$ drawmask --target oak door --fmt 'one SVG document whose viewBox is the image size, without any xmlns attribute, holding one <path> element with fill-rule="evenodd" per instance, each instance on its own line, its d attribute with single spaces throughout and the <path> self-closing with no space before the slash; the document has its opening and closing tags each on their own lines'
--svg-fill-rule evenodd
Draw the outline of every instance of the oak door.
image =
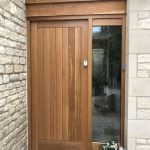
<svg viewBox="0 0 150 150">
<path fill-rule="evenodd" d="M 88 85 L 87 80 L 87 67 L 83 65 L 84 60 L 87 59 L 88 35 L 87 21 L 44 21 L 42 22 L 32 22 L 31 25 L 31 67 L 31 135 L 31 144 L 32 150 L 87 150 L 88 144 L 87 134 L 88 130 L 87 101 L 87 89 Z"/>
</svg>

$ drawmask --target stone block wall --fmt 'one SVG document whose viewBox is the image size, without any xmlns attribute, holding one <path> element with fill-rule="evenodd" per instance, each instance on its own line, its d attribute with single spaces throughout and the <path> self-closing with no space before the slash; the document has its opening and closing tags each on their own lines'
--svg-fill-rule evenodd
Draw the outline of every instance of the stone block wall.
<svg viewBox="0 0 150 150">
<path fill-rule="evenodd" d="M 126 75 L 127 77 L 127 86 L 126 84 L 127 90 L 126 102 L 127 112 L 125 113 L 128 113 L 126 125 L 127 129 L 127 150 L 150 150 L 150 0 L 128 0 L 127 3 L 128 6 L 127 9 L 127 62 L 128 70 Z"/>
<path fill-rule="evenodd" d="M 26 47 L 26 34 L 25 9 L 24 0 L 0 0 L 0 150 L 27 150 L 27 102 L 26 71 L 26 58 L 27 54 Z"/>
</svg>

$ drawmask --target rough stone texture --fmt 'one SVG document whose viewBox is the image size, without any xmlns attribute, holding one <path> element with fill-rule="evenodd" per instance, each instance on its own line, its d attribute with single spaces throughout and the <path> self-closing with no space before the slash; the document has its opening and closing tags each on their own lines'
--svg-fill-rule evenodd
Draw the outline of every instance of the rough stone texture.
<svg viewBox="0 0 150 150">
<path fill-rule="evenodd" d="M 0 0 L 0 150 L 27 150 L 27 101 L 26 72 L 26 34 L 25 9 L 24 0 Z"/>
<path fill-rule="evenodd" d="M 128 0 L 127 3 L 127 51 L 126 49 L 127 55 L 126 54 L 127 58 L 128 65 L 127 63 L 128 68 L 126 76 L 126 81 L 128 81 L 126 85 L 127 92 L 126 101 L 126 109 L 128 114 L 126 122 L 126 129 L 127 133 L 125 134 L 127 143 L 125 148 L 127 149 L 125 150 L 150 150 L 150 1 L 148 0 L 144 0 L 144 2 L 141 0 Z"/>
</svg>

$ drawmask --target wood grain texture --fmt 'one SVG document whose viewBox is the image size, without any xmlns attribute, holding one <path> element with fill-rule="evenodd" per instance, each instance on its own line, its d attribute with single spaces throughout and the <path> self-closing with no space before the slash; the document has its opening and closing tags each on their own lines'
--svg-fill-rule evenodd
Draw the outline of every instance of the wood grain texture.
<svg viewBox="0 0 150 150">
<path fill-rule="evenodd" d="M 63 54 L 62 52 L 63 60 L 63 72 L 62 74 L 63 78 L 62 82 L 63 80 L 63 88 L 62 86 L 63 94 L 63 106 L 62 104 L 63 110 L 63 115 L 62 113 L 63 117 L 62 116 L 63 120 L 63 124 L 62 127 L 63 127 L 62 131 L 63 129 L 62 133 L 62 137 L 64 141 L 68 141 L 69 139 L 68 137 L 69 133 L 68 135 L 68 130 L 69 126 L 68 125 L 69 121 L 68 116 L 69 118 L 69 108 L 68 104 L 69 98 L 68 92 L 69 88 L 69 78 L 68 80 L 69 75 L 68 66 L 69 66 L 68 61 L 69 57 L 68 59 L 68 39 L 69 41 L 68 36 L 68 28 L 63 28 Z"/>
<path fill-rule="evenodd" d="M 121 138 L 121 144 L 123 147 L 125 143 L 124 139 L 125 139 L 124 137 L 125 133 L 124 135 L 125 131 L 125 92 L 126 94 L 125 87 L 126 83 L 125 82 L 125 77 L 126 71 L 122 70 L 121 75 L 121 111 L 122 109 L 121 113 L 121 117 L 120 115 L 121 119 L 120 117 L 121 123 L 120 122 L 121 130 L 120 134 Z M 126 20 L 125 15 L 122 20 L 123 24 L 122 22 L 122 64 L 126 64 Z"/>
<path fill-rule="evenodd" d="M 38 98 L 38 122 L 39 126 L 38 128 L 39 134 L 38 138 L 40 139 L 44 139 L 44 128 L 45 130 L 44 125 L 44 83 L 43 81 L 44 77 L 44 73 L 43 75 L 44 69 L 43 64 L 44 58 L 43 53 L 44 55 L 43 47 L 44 49 L 44 35 L 43 37 L 44 33 L 44 30 L 40 28 L 39 30 L 38 28 L 38 39 L 37 56 L 37 82 L 38 86 L 37 84 Z"/>
<path fill-rule="evenodd" d="M 87 150 L 89 149 L 88 142 L 88 104 L 87 100 L 88 102 L 88 96 L 87 98 L 88 92 L 87 94 L 88 86 L 88 70 L 86 67 L 85 69 L 83 65 L 82 66 L 81 75 L 82 80 L 81 81 L 81 86 L 82 84 L 81 88 L 82 90 L 81 101 L 82 99 L 81 104 L 81 109 L 82 107 L 81 114 L 82 114 L 81 117 L 82 122 L 81 127 L 82 125 L 81 136 L 82 142 L 81 149 L 83 150 Z M 82 37 L 87 37 L 87 38 L 82 38 L 82 50 L 83 50 L 81 54 L 81 60 L 82 64 L 83 64 L 84 60 L 88 58 L 87 52 L 88 46 L 89 45 L 85 43 L 88 43 L 88 32 L 87 28 L 88 30 L 88 25 L 86 24 L 84 24 L 84 27 L 82 29 Z M 85 50 L 87 51 L 84 51 Z"/>
<path fill-rule="evenodd" d="M 92 110 L 92 106 L 91 108 L 92 104 L 92 39 L 93 23 L 93 19 L 91 18 L 89 18 L 88 23 L 88 109 L 87 107 L 88 111 L 88 135 L 87 133 L 88 137 L 88 149 L 91 150 L 92 148 L 92 112 L 91 114 Z"/>
<path fill-rule="evenodd" d="M 87 44 L 87 36 L 85 32 L 87 31 L 86 22 L 84 21 L 64 21 L 59 23 L 59 27 L 54 23 L 49 23 L 52 26 L 47 26 L 48 22 L 46 24 L 38 25 L 36 23 L 36 29 L 37 31 L 36 38 L 33 35 L 32 39 L 33 43 L 31 51 L 32 55 L 31 59 L 32 63 L 32 68 L 31 68 L 33 76 L 32 81 L 34 83 L 32 88 L 33 92 L 32 102 L 32 111 L 37 113 L 32 115 L 32 128 L 35 128 L 32 139 L 36 145 L 32 149 L 36 146 L 36 150 L 41 149 L 40 141 L 48 141 L 50 142 L 55 141 L 61 143 L 55 146 L 58 148 L 60 144 L 64 149 L 70 148 L 74 149 L 74 145 L 67 147 L 62 144 L 64 141 L 73 143 L 71 142 L 80 143 L 81 146 L 83 142 L 82 134 L 85 127 L 83 124 L 87 124 L 87 117 L 82 124 L 83 114 L 87 114 L 85 107 L 85 105 L 82 111 L 82 103 L 86 101 L 81 99 L 88 96 L 82 96 L 82 89 L 83 84 L 82 79 L 84 79 L 87 81 L 87 77 L 86 72 L 84 73 L 85 77 L 81 73 L 85 71 L 81 64 L 82 60 L 83 54 L 87 53 L 87 46 L 82 46 Z M 83 136 L 87 137 L 86 132 Z M 34 44 L 34 38 L 37 40 Z M 49 144 L 49 148 L 53 148 Z M 88 94 L 85 91 L 83 94 Z M 79 149 L 82 147 L 75 147 Z M 39 148 L 37 147 L 39 142 Z M 87 83 L 85 84 L 87 87 Z"/>
<path fill-rule="evenodd" d="M 81 45 L 82 33 L 81 28 L 76 28 L 75 31 L 75 128 L 76 126 L 75 131 L 75 139 L 76 141 L 80 141 L 81 139 L 81 100 L 80 102 L 81 96 L 81 65 L 82 67 L 81 60 L 81 49 L 82 51 Z"/>
<path fill-rule="evenodd" d="M 57 80 L 57 111 L 56 109 L 57 113 L 56 111 L 57 115 L 57 127 L 56 125 L 57 131 L 57 140 L 62 140 L 62 52 L 63 54 L 62 49 L 62 28 L 56 28 L 56 62 L 57 66 L 56 64 Z"/>
<path fill-rule="evenodd" d="M 39 150 L 81 150 L 81 143 L 75 142 L 64 142 L 52 141 L 48 142 L 50 141 L 40 141 L 39 144 Z"/>
<path fill-rule="evenodd" d="M 56 90 L 57 86 L 57 75 L 56 66 L 57 62 L 56 53 L 56 29 L 54 28 L 52 28 L 51 35 L 52 38 L 51 39 L 52 46 L 51 49 L 51 57 L 52 61 L 50 65 L 52 66 L 50 66 L 51 72 L 51 91 L 50 91 L 52 96 L 51 98 L 52 106 L 51 104 L 52 111 L 51 111 L 53 115 L 52 121 L 51 124 L 53 124 L 53 129 L 52 127 L 53 133 L 53 140 L 56 140 L 57 138 L 57 88 Z"/>
<path fill-rule="evenodd" d="M 43 81 L 44 83 L 44 100 L 43 98 L 44 108 L 44 135 L 45 139 L 50 139 L 50 125 L 51 127 L 50 122 L 50 83 L 51 85 L 50 80 L 50 69 L 48 69 L 50 65 L 50 41 L 49 43 L 50 39 L 50 35 L 49 30 L 50 29 L 46 28 L 44 30 L 44 38 L 43 36 L 44 42 L 44 69 L 43 73 L 44 75 Z"/>
<path fill-rule="evenodd" d="M 126 3 L 123 1 L 103 1 L 99 2 L 95 2 L 89 3 L 91 2 L 81 3 L 72 3 L 50 4 L 45 4 L 27 5 L 27 17 L 36 17 L 45 16 L 43 17 L 50 16 L 66 16 L 83 15 L 89 15 L 102 14 L 100 15 L 109 14 L 125 14 L 126 12 Z"/>
<path fill-rule="evenodd" d="M 32 123 L 32 119 L 31 114 L 32 116 L 31 111 L 31 99 L 32 101 L 31 92 L 32 94 L 31 88 L 32 90 L 31 85 L 31 60 L 30 62 L 31 54 L 31 41 L 30 43 L 31 39 L 31 25 L 30 21 L 27 21 L 27 73 L 28 71 L 27 78 L 27 89 L 28 89 L 27 93 L 27 97 L 28 101 L 27 100 L 28 108 L 28 149 L 31 150 L 31 139 L 32 139 L 31 135 Z"/>
<path fill-rule="evenodd" d="M 101 1 L 112 1 L 110 0 L 26 0 L 26 4 L 32 4 L 36 3 L 34 4 L 39 3 L 62 3 L 75 2 L 88 2 Z M 117 0 L 120 1 L 127 1 L 125 0 Z"/>
<path fill-rule="evenodd" d="M 69 83 L 68 81 L 69 85 L 69 92 L 68 90 L 69 98 L 69 104 L 68 102 L 69 108 L 69 139 L 70 141 L 74 141 L 75 139 L 75 29 L 73 28 L 69 28 L 69 41 L 68 45 L 69 45 L 68 55 L 69 61 L 68 60 L 69 67 L 68 65 L 69 73 Z"/>
<path fill-rule="evenodd" d="M 113 26 L 118 25 L 122 25 L 122 18 L 120 19 L 94 19 L 93 22 L 93 26 L 100 26 L 98 25 L 105 26 L 112 25 Z"/>
<path fill-rule="evenodd" d="M 68 20 L 68 21 L 77 20 L 86 20 L 93 19 L 91 20 L 98 19 L 121 19 L 126 15 L 122 14 L 112 14 L 106 15 L 108 14 L 98 14 L 100 15 L 94 14 L 96 15 L 87 15 L 71 16 L 53 16 L 47 17 L 49 16 L 45 17 L 31 17 L 27 18 L 27 20 L 34 21 L 41 21 L 41 23 L 47 21 L 55 21 L 55 22 L 59 21 L 63 21 Z"/>
<path fill-rule="evenodd" d="M 31 104 L 31 116 L 32 114 L 31 121 L 31 129 L 32 131 L 31 136 L 32 146 L 31 144 L 32 149 L 37 150 L 38 150 L 38 114 L 37 116 L 38 112 L 38 105 L 37 101 L 38 97 L 37 88 L 38 87 L 37 84 L 37 36 L 38 38 L 37 31 L 37 23 L 32 23 L 31 26 L 31 60 L 30 58 L 31 62 L 31 91 L 32 91 L 31 98 L 32 99 Z"/>
</svg>

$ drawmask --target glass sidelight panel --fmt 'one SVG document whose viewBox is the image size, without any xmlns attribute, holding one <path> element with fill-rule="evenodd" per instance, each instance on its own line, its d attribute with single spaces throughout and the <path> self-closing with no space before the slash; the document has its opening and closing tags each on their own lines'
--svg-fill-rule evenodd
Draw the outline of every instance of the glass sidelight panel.
<svg viewBox="0 0 150 150">
<path fill-rule="evenodd" d="M 92 138 L 93 142 L 106 142 L 112 140 L 117 141 L 115 142 L 120 142 L 120 115 L 121 87 L 121 47 L 122 39 L 122 26 L 96 26 L 98 27 L 93 27 L 92 56 L 93 63 L 92 78 Z"/>
</svg>

